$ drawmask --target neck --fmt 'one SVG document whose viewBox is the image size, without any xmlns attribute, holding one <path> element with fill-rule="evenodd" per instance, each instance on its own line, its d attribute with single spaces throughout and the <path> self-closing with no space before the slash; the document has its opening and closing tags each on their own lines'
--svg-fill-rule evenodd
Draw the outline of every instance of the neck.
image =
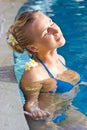
<svg viewBox="0 0 87 130">
<path fill-rule="evenodd" d="M 46 53 L 47 52 L 43 53 L 42 52 L 40 53 L 36 53 L 34 57 L 34 58 L 38 57 L 40 59 L 45 62 L 49 62 L 53 60 L 55 56 L 56 58 L 57 54 L 57 51 L 55 49 L 54 51 L 50 51 Z"/>
</svg>

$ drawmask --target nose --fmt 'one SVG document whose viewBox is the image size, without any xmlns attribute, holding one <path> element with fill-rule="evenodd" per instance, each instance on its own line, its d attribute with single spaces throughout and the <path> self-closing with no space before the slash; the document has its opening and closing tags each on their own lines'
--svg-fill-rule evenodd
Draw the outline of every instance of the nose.
<svg viewBox="0 0 87 130">
<path fill-rule="evenodd" d="M 49 31 L 48 29 L 49 33 L 54 34 L 58 33 L 58 29 L 53 27 L 49 27 Z"/>
<path fill-rule="evenodd" d="M 58 34 L 62 34 L 62 33 L 59 27 L 55 24 L 55 25 L 50 26 L 49 28 L 49 32 L 53 34 L 53 35 Z"/>
</svg>

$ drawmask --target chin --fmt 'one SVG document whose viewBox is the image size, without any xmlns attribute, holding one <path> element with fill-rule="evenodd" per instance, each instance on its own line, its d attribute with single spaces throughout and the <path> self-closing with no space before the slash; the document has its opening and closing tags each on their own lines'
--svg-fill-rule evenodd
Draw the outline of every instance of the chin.
<svg viewBox="0 0 87 130">
<path fill-rule="evenodd" d="M 63 47 L 64 44 L 65 46 L 66 41 L 64 37 L 63 38 L 61 43 Z"/>
<path fill-rule="evenodd" d="M 63 36 L 58 43 L 58 48 L 64 46 L 66 41 L 65 42 L 65 38 Z"/>
</svg>

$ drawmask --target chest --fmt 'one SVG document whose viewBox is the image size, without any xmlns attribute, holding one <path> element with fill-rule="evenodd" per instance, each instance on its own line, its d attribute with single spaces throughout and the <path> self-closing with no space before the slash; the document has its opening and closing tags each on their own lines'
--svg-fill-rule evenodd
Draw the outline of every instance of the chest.
<svg viewBox="0 0 87 130">
<path fill-rule="evenodd" d="M 62 74 L 58 75 L 57 76 L 58 79 L 68 82 L 72 84 L 74 84 L 80 80 L 80 75 L 76 72 L 72 70 L 68 69 L 69 70 L 64 71 Z"/>
<path fill-rule="evenodd" d="M 57 75 L 60 75 L 64 73 L 67 69 L 65 66 L 60 63 L 56 64 L 58 63 L 53 63 L 51 64 L 46 64 L 46 69 L 42 64 L 39 68 L 38 75 L 39 73 L 40 77 L 43 77 L 41 78 L 45 79 L 52 77 L 50 78 L 54 77 L 57 78 Z"/>
<path fill-rule="evenodd" d="M 41 79 L 42 77 L 43 81 L 45 79 L 52 78 L 52 76 L 58 79 L 68 82 L 72 84 L 74 84 L 80 80 L 80 77 L 78 73 L 70 69 L 68 69 L 60 62 L 59 61 L 58 65 L 56 61 L 55 63 L 49 64 L 46 65 L 46 69 L 45 67 L 41 65 L 38 73 Z"/>
</svg>

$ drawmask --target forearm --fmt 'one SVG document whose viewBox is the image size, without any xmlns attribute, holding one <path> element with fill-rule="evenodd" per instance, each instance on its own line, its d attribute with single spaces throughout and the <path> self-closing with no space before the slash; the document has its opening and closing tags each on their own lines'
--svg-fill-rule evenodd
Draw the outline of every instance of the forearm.
<svg viewBox="0 0 87 130">
<path fill-rule="evenodd" d="M 38 105 L 38 101 L 36 100 L 32 101 L 29 101 L 25 102 L 24 106 L 24 110 L 28 112 L 31 112 L 36 109 L 39 109 Z"/>
<path fill-rule="evenodd" d="M 25 96 L 25 99 L 24 110 L 29 111 L 29 112 L 37 108 L 38 108 L 38 103 L 39 91 L 30 91 L 32 92 L 28 92 L 28 96 Z"/>
<path fill-rule="evenodd" d="M 29 84 L 29 87 L 27 84 L 24 88 L 22 85 L 22 90 L 24 94 L 25 98 L 24 111 L 25 114 L 28 115 L 33 119 L 35 119 L 39 117 L 40 118 L 47 117 L 51 114 L 50 113 L 39 108 L 39 103 L 38 103 L 40 96 L 40 91 L 42 87 L 43 86 L 37 83 L 38 84 L 33 83 L 35 84 Z"/>
<path fill-rule="evenodd" d="M 42 84 L 38 83 L 39 82 L 29 83 L 23 83 L 22 81 L 21 88 L 24 94 L 25 100 L 24 110 L 30 111 L 31 109 L 37 107 L 38 105 L 38 99 L 40 92 L 41 87 L 42 89 Z"/>
</svg>

